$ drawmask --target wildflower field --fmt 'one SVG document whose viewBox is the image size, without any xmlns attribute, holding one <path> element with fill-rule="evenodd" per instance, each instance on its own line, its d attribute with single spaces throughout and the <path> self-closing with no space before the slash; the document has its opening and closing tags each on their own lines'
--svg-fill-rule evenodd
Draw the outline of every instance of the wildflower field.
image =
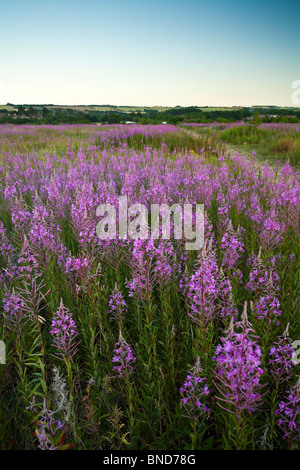
<svg viewBox="0 0 300 470">
<path fill-rule="evenodd" d="M 300 386 L 299 375 L 300 345 L 299 305 L 300 233 L 300 190 L 299 173 L 287 163 L 276 174 L 269 166 L 259 170 L 254 162 L 240 155 L 228 156 L 225 145 L 215 135 L 200 131 L 197 136 L 174 126 L 99 126 L 93 125 L 4 126 L 0 127 L 0 296 L 0 338 L 2 346 L 2 363 L 0 367 L 0 449 L 15 449 L 185 450 L 194 449 L 300 449 Z M 204 246 L 198 250 L 185 250 L 185 238 L 128 239 L 101 240 L 97 235 L 97 207 L 104 203 L 118 205 L 119 197 L 127 195 L 129 204 L 204 204 Z M 237 135 L 240 129 L 226 132 Z"/>
</svg>

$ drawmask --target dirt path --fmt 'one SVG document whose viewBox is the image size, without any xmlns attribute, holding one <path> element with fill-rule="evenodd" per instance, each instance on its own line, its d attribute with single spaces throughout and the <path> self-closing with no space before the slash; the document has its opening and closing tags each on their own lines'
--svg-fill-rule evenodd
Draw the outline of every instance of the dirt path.
<svg viewBox="0 0 300 470">
<path fill-rule="evenodd" d="M 268 166 L 276 173 L 280 172 L 285 163 L 284 161 L 280 160 L 275 160 L 267 159 L 259 156 L 255 158 L 254 165 L 258 171 L 262 169 L 266 166 Z M 254 160 L 252 155 L 253 149 L 247 148 L 246 146 L 242 146 L 230 144 L 226 144 L 227 154 L 233 156 L 238 153 L 246 158 L 250 161 Z M 193 135 L 194 137 L 198 138 L 202 135 L 199 133 L 195 133 L 189 130 L 183 129 Z"/>
<path fill-rule="evenodd" d="M 261 169 L 265 167 L 265 166 L 269 166 L 273 171 L 277 172 L 281 170 L 285 163 L 281 160 L 278 160 L 264 159 L 261 157 L 256 157 L 255 160 L 254 166 L 259 169 Z M 253 161 L 253 156 L 252 154 L 253 150 L 251 149 L 236 145 L 229 144 L 225 144 L 228 150 L 229 155 L 233 156 L 237 153 L 238 153 L 244 156 L 249 160 Z"/>
</svg>

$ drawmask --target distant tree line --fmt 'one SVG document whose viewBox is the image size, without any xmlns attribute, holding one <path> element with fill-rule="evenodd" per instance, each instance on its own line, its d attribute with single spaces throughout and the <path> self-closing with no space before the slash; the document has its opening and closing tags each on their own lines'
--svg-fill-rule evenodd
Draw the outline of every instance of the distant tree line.
<svg viewBox="0 0 300 470">
<path fill-rule="evenodd" d="M 76 109 L 69 107 L 55 107 L 51 105 L 46 106 L 20 105 L 12 109 L 0 108 L 0 123 L 23 124 L 61 124 L 65 123 L 76 124 L 87 124 L 92 123 L 115 124 L 130 121 L 142 124 L 156 124 L 164 122 L 171 124 L 177 124 L 187 122 L 205 123 L 214 122 L 232 122 L 252 119 L 256 122 L 299 122 L 300 118 L 300 110 L 294 109 L 285 109 L 277 108 L 273 106 L 268 108 L 263 107 L 247 108 L 237 108 L 214 110 L 207 109 L 203 110 L 194 106 L 188 107 L 183 107 L 177 106 L 165 111 L 161 111 L 145 108 L 144 112 L 139 111 L 128 113 L 121 112 L 117 109 L 108 111 L 94 110 L 88 107 L 81 109 Z"/>
</svg>

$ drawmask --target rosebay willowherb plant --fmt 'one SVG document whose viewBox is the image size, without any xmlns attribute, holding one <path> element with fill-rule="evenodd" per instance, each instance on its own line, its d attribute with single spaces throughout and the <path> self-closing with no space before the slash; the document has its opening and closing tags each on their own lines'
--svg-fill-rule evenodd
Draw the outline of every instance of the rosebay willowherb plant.
<svg viewBox="0 0 300 470">
<path fill-rule="evenodd" d="M 237 445 L 240 445 L 241 439 L 244 439 L 245 417 L 245 413 L 252 413 L 259 409 L 262 400 L 261 391 L 263 386 L 261 383 L 261 377 L 264 372 L 261 366 L 261 350 L 253 334 L 253 330 L 247 315 L 247 302 L 245 302 L 244 310 L 242 316 L 241 321 L 236 321 L 232 320 L 226 336 L 221 339 L 222 343 L 217 346 L 215 359 L 217 366 L 216 380 L 215 385 L 219 393 L 217 397 L 219 406 L 226 411 L 236 414 L 237 420 Z"/>
<path fill-rule="evenodd" d="M 191 419 L 193 432 L 192 447 L 194 448 L 197 438 L 197 431 L 196 424 L 199 417 L 206 413 L 208 414 L 210 410 L 205 404 L 205 399 L 210 392 L 206 383 L 205 383 L 208 379 L 202 376 L 203 370 L 201 367 L 200 358 L 198 356 L 195 366 L 189 371 L 185 381 L 180 389 L 180 392 L 182 396 L 182 405 L 185 411 L 183 415 L 190 419 Z"/>
<path fill-rule="evenodd" d="M 293 377 L 293 368 L 298 362 L 293 358 L 295 350 L 292 345 L 292 340 L 289 336 L 289 323 L 284 332 L 272 346 L 269 353 L 270 358 L 269 360 L 270 366 L 271 364 L 270 370 L 274 377 L 276 382 L 281 383 L 286 381 Z"/>
<path fill-rule="evenodd" d="M 300 379 L 298 379 L 296 385 L 289 390 L 285 395 L 283 400 L 279 403 L 278 408 L 275 412 L 275 414 L 278 418 L 279 416 L 278 425 L 284 433 L 283 438 L 287 440 L 289 445 L 290 449 L 294 449 L 300 433 L 299 427 L 300 421 Z"/>
<path fill-rule="evenodd" d="M 166 450 L 204 449 L 299 449 L 297 377 L 299 371 L 297 343 L 300 339 L 299 306 L 300 252 L 299 248 L 300 194 L 299 175 L 288 162 L 280 169 L 257 168 L 254 154 L 248 160 L 239 153 L 231 155 L 219 136 L 224 132 L 234 140 L 256 137 L 242 126 L 210 132 L 199 125 L 197 136 L 181 127 L 167 125 L 149 126 L 46 125 L 38 126 L 1 125 L 0 130 L 0 290 L 2 308 L 0 314 L 0 338 L 6 348 L 6 363 L 0 366 L 0 415 L 5 425 L 0 427 L 0 447 L 17 449 L 58 448 L 121 450 L 129 449 Z M 183 216 L 180 231 L 180 209 L 186 205 L 204 204 L 204 245 L 198 249 L 187 250 Z M 151 205 L 159 206 L 160 229 L 147 239 L 131 239 L 126 229 L 132 224 L 139 232 L 138 213 L 119 211 L 119 202 L 126 199 L 128 208 L 142 204 L 151 228 Z M 97 226 L 105 215 L 97 215 L 97 207 L 105 203 L 116 215 L 115 239 L 97 237 Z M 193 230 L 198 217 L 192 211 L 187 222 Z M 166 207 L 172 208 L 169 223 L 163 227 Z M 272 133 L 289 132 L 273 128 Z M 243 313 L 245 301 L 250 308 Z"/>
<path fill-rule="evenodd" d="M 120 332 L 119 341 L 115 344 L 116 348 L 113 355 L 112 362 L 117 365 L 114 365 L 112 370 L 117 372 L 119 377 L 125 376 L 126 378 L 133 372 L 134 368 L 133 364 L 137 361 L 133 354 L 131 347 L 128 345 Z"/>
<path fill-rule="evenodd" d="M 109 313 L 111 313 L 111 319 L 115 319 L 118 320 L 119 326 L 120 332 L 121 330 L 122 320 L 125 319 L 124 315 L 125 311 L 126 313 L 127 307 L 126 303 L 122 294 L 119 290 L 116 284 L 114 289 L 110 297 L 108 304 L 110 308 Z"/>
<path fill-rule="evenodd" d="M 65 358 L 70 361 L 77 351 L 78 343 L 76 340 L 77 334 L 78 336 L 76 325 L 69 310 L 64 306 L 62 298 L 58 309 L 55 313 L 52 321 L 50 333 L 53 338 L 53 344 L 56 349 L 55 356 L 63 359 Z"/>
</svg>

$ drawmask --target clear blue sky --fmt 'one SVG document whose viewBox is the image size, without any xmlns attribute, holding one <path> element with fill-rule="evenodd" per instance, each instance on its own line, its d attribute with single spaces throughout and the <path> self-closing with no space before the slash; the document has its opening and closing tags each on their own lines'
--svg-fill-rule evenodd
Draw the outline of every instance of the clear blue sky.
<svg viewBox="0 0 300 470">
<path fill-rule="evenodd" d="M 282 0 L 253 1 L 237 0 L 150 0 L 116 0 L 112 1 L 92 0 L 54 0 L 50 2 L 33 0 L 0 0 L 1 16 L 0 39 L 0 103 L 69 104 L 161 105 L 172 106 L 202 105 L 217 106 L 270 104 L 291 106 L 292 82 L 300 79 L 300 0 Z"/>
</svg>

